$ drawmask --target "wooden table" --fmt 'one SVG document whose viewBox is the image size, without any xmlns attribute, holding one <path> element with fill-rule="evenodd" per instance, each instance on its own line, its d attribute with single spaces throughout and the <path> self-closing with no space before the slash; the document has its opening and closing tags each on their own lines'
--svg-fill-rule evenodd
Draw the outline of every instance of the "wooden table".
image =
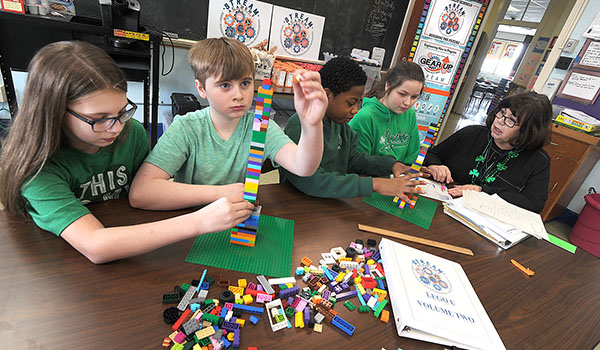
<svg viewBox="0 0 600 350">
<path fill-rule="evenodd" d="M 265 214 L 296 220 L 292 266 L 298 266 L 303 255 L 317 261 L 320 254 L 336 246 L 346 246 L 354 239 L 382 238 L 356 229 L 358 223 L 385 228 L 465 247 L 474 250 L 474 257 L 411 243 L 407 245 L 456 261 L 462 265 L 507 349 L 591 349 L 600 339 L 600 260 L 580 249 L 573 255 L 546 242 L 530 238 L 505 252 L 443 214 L 439 205 L 430 230 L 425 230 L 374 208 L 357 199 L 348 200 L 316 199 L 303 195 L 288 185 L 261 186 L 259 197 Z M 162 294 L 172 292 L 173 286 L 199 278 L 205 267 L 183 262 L 194 240 L 187 240 L 140 256 L 102 265 L 94 265 L 62 240 L 2 211 L 0 215 L 0 343 L 3 348 L 26 349 L 160 349 L 163 338 L 170 333 L 170 327 L 162 321 Z M 442 349 L 439 345 L 398 337 L 394 323 L 384 324 L 370 314 L 360 314 L 339 305 L 334 309 L 357 329 L 351 338 L 330 325 L 325 325 L 322 335 L 309 329 L 287 329 L 273 333 L 265 316 L 257 325 L 248 324 L 242 329 L 241 349 L 256 345 L 260 349 L 378 349 Z M 124 199 L 90 206 L 93 212 L 106 226 L 142 223 L 169 217 L 184 211 L 155 212 L 132 209 Z M 222 274 L 223 278 L 235 281 L 240 277 L 255 282 L 255 275 L 208 267 L 209 275 Z M 536 276 L 530 279 L 510 264 L 511 257 L 534 270 Z M 215 285 L 208 296 L 219 293 Z"/>
</svg>

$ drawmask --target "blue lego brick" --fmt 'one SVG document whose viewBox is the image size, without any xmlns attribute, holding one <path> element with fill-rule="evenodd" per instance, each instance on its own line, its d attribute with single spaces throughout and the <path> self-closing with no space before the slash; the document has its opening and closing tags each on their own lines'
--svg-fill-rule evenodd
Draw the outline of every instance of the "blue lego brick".
<svg viewBox="0 0 600 350">
<path fill-rule="evenodd" d="M 352 336 L 354 332 L 355 329 L 356 328 L 338 316 L 337 315 L 332 319 L 331 324 L 337 327 L 344 332 L 349 335 Z"/>
<path fill-rule="evenodd" d="M 200 289 L 203 290 L 208 290 L 209 288 L 209 284 L 208 282 L 204 282 L 200 285 Z"/>
<path fill-rule="evenodd" d="M 229 331 L 235 331 L 233 330 L 238 329 L 242 326 L 239 323 L 235 322 L 226 321 L 221 325 L 221 329 L 222 328 Z"/>
<path fill-rule="evenodd" d="M 384 285 L 382 280 L 381 279 L 377 279 L 378 287 L 379 289 L 384 290 L 386 289 Z"/>
<path fill-rule="evenodd" d="M 223 345 L 226 349 L 230 347 L 232 345 L 231 343 L 226 337 L 222 337 L 221 340 L 222 342 L 223 340 Z"/>
<path fill-rule="evenodd" d="M 373 254 L 372 259 L 375 261 L 379 261 L 380 259 L 380 252 L 379 250 L 377 251 Z"/>
<path fill-rule="evenodd" d="M 250 313 L 259 314 L 263 314 L 264 312 L 264 308 L 260 307 L 255 307 L 246 305 L 238 304 L 234 304 L 233 307 L 235 309 L 239 309 L 242 311 Z"/>
<path fill-rule="evenodd" d="M 253 315 L 251 315 L 249 319 L 249 323 L 250 322 L 256 325 L 260 320 L 259 318 Z"/>
</svg>

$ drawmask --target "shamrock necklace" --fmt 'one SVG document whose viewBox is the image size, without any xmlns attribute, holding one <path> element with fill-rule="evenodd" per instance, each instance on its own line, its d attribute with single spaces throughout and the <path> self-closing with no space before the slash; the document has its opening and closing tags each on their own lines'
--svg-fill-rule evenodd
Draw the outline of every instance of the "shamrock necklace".
<svg viewBox="0 0 600 350">
<path fill-rule="evenodd" d="M 507 163 L 510 159 L 517 158 L 519 154 L 519 150 L 510 150 L 507 155 L 502 161 L 497 163 L 495 167 L 489 166 L 486 167 L 486 161 L 491 150 L 491 146 L 492 138 L 490 138 L 482 154 L 475 158 L 476 164 L 475 168 L 470 171 L 469 174 L 472 178 L 472 183 L 474 184 L 476 179 L 480 177 L 479 169 L 481 168 L 483 172 L 482 177 L 487 185 L 494 182 L 498 173 L 508 168 Z M 494 169 L 489 173 L 490 168 Z M 483 163 L 483 167 L 481 166 Z"/>
</svg>

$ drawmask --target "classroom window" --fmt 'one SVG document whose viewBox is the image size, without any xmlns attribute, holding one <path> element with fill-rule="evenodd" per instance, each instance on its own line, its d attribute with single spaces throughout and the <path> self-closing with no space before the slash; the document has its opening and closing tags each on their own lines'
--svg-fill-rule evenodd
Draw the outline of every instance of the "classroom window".
<svg viewBox="0 0 600 350">
<path fill-rule="evenodd" d="M 537 23 L 541 22 L 545 12 L 551 0 L 512 0 L 509 5 L 506 12 L 504 19 Z"/>
</svg>

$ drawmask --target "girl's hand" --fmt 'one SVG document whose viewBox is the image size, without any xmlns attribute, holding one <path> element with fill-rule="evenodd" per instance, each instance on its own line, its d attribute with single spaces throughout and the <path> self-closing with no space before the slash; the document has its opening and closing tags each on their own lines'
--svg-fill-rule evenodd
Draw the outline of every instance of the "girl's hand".
<svg viewBox="0 0 600 350">
<path fill-rule="evenodd" d="M 255 206 L 246 200 L 233 201 L 229 198 L 221 198 L 204 207 L 196 212 L 197 216 L 203 220 L 201 224 L 205 227 L 207 232 L 219 232 L 231 228 L 244 221 L 249 217 Z"/>
<path fill-rule="evenodd" d="M 460 197 L 463 195 L 463 191 L 466 190 L 473 190 L 479 192 L 483 191 L 481 187 L 476 185 L 472 185 L 468 184 L 470 185 L 461 185 L 453 187 L 448 189 L 448 193 L 454 198 Z"/>
<path fill-rule="evenodd" d="M 306 123 L 310 125 L 318 125 L 321 121 L 327 108 L 328 102 L 326 94 L 322 87 L 319 73 L 317 72 L 302 70 L 298 70 L 294 72 L 293 86 L 294 92 L 294 103 L 296 111 L 302 123 Z"/>
<path fill-rule="evenodd" d="M 455 181 L 452 178 L 451 173 L 448 167 L 444 165 L 431 165 L 427 167 L 422 167 L 422 171 L 423 171 L 432 175 L 433 179 L 439 182 L 446 183 L 451 183 Z"/>
</svg>

